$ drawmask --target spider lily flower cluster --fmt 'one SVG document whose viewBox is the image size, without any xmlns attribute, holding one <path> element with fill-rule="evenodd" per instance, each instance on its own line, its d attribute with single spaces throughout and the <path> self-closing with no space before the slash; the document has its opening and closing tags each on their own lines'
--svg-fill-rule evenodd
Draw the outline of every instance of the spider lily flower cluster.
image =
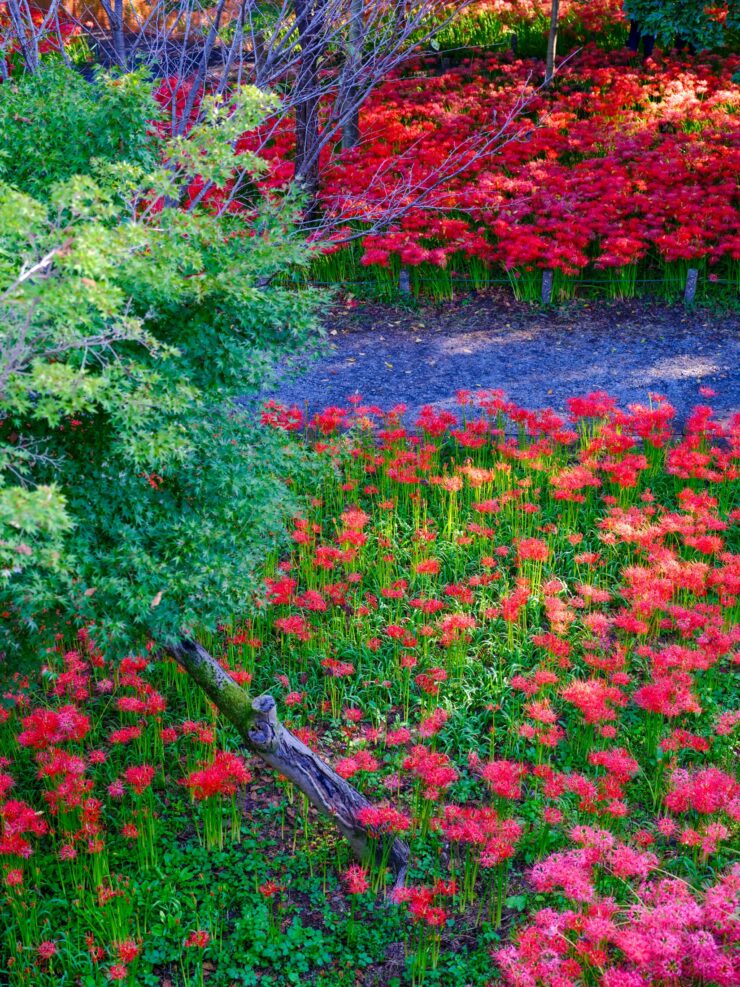
<svg viewBox="0 0 740 987">
<path fill-rule="evenodd" d="M 363 140 L 353 151 L 324 153 L 320 197 L 331 241 L 315 264 L 315 276 L 324 281 L 371 282 L 390 295 L 397 292 L 401 268 L 408 271 L 412 291 L 447 297 L 457 284 L 482 286 L 491 280 L 509 279 L 517 298 L 540 300 L 543 270 L 553 270 L 555 298 L 569 298 L 581 284 L 598 285 L 612 297 L 632 297 L 643 279 L 670 297 L 683 288 L 688 268 L 698 269 L 706 286 L 716 282 L 740 285 L 736 175 L 739 167 L 738 90 L 732 79 L 740 67 L 740 57 L 663 55 L 646 65 L 624 50 L 606 52 L 589 43 L 562 67 L 553 86 L 539 90 L 539 63 L 498 51 L 466 60 L 441 74 L 433 59 L 412 64 L 390 78 L 370 97 L 361 114 Z M 271 165 L 263 187 L 276 189 L 290 179 L 294 137 L 288 121 L 279 125 L 261 153 Z M 505 120 L 519 99 L 525 105 L 499 140 L 485 147 L 479 137 L 490 132 L 492 119 Z M 246 134 L 239 145 L 246 151 L 260 147 L 261 134 Z"/>
<path fill-rule="evenodd" d="M 740 417 L 719 423 L 708 405 L 698 405 L 680 434 L 673 430 L 674 410 L 661 394 L 624 409 L 603 392 L 572 398 L 566 414 L 520 408 L 499 391 L 459 392 L 457 410 L 426 408 L 409 422 L 402 405 L 385 412 L 357 398 L 304 420 L 300 411 L 269 403 L 263 424 L 304 445 L 329 466 L 295 519 L 283 555 L 267 560 L 253 615 L 242 615 L 205 642 L 232 674 L 255 691 L 273 691 L 285 722 L 371 800 L 357 820 L 370 834 L 366 860 L 352 864 L 347 847 L 335 845 L 321 875 L 348 958 L 363 950 L 380 894 L 394 897 L 405 933 L 408 982 L 419 985 L 443 978 L 461 943 L 485 943 L 486 979 L 523 987 L 638 987 L 736 983 L 740 874 L 732 850 L 740 815 L 733 746 L 740 720 L 734 676 L 737 666 L 740 563 L 736 535 Z M 186 675 L 148 652 L 113 663 L 83 631 L 74 642 L 52 641 L 40 676 L 15 676 L 0 710 L 0 872 L 10 928 L 4 939 L 11 985 L 54 984 L 93 969 L 110 980 L 141 984 L 151 971 L 163 925 L 142 904 L 143 887 L 160 888 L 166 843 L 172 836 L 222 855 L 250 828 L 250 808 L 266 796 L 264 768 L 251 763 Z M 176 931 L 180 970 L 186 982 L 201 983 L 206 963 L 216 965 L 231 919 L 227 906 Z M 248 892 L 265 940 L 278 947 L 297 905 L 289 874 L 277 865 Z M 279 779 L 283 840 L 314 852 L 318 822 Z M 388 865 L 398 837 L 410 846 L 406 886 L 394 890 Z"/>
</svg>

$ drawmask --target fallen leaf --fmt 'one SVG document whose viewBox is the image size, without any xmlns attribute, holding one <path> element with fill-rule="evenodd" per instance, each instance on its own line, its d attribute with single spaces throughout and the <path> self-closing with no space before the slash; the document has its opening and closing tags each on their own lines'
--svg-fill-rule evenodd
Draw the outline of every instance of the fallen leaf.
<svg viewBox="0 0 740 987">
<path fill-rule="evenodd" d="M 153 608 L 157 607 L 161 602 L 163 594 L 162 591 L 159 591 L 152 600 L 150 605 L 152 609 Z"/>
</svg>

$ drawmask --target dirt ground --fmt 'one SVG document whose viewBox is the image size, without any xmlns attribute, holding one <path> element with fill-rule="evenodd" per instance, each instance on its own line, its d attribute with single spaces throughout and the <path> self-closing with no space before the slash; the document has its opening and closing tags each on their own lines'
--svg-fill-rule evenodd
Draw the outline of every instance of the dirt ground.
<svg viewBox="0 0 740 987">
<path fill-rule="evenodd" d="M 518 303 L 503 293 L 471 296 L 440 306 L 421 306 L 415 309 L 368 302 L 339 302 L 327 315 L 328 344 L 323 355 L 294 380 L 286 374 L 276 388 L 262 394 L 314 411 L 330 405 L 343 406 L 354 393 L 386 409 L 402 401 L 413 413 L 426 403 L 452 408 L 459 389 L 499 388 L 524 407 L 564 409 L 566 397 L 595 390 L 606 390 L 624 404 L 647 401 L 648 392 L 664 393 L 674 405 L 682 422 L 696 403 L 712 403 L 720 420 L 740 409 L 740 314 L 671 306 L 641 299 L 624 302 L 576 302 L 550 311 Z M 718 394 L 711 400 L 699 394 L 699 387 L 712 387 Z"/>
</svg>

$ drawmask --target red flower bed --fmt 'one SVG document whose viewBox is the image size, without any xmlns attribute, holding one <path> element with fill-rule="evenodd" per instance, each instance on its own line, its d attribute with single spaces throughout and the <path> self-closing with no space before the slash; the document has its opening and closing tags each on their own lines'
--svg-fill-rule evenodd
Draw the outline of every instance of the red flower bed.
<svg viewBox="0 0 740 987">
<path fill-rule="evenodd" d="M 389 79 L 368 102 L 361 116 L 363 139 L 359 147 L 336 157 L 325 156 L 321 200 L 327 215 L 344 218 L 340 241 L 347 229 L 379 220 L 392 202 L 406 211 L 386 231 L 364 238 L 361 251 L 345 249 L 319 266 L 323 275 L 346 278 L 350 261 L 354 278 L 395 276 L 400 266 L 411 268 L 414 277 L 438 277 L 442 291 L 452 272 L 484 281 L 496 266 L 512 273 L 524 295 L 528 273 L 547 268 L 558 271 L 561 284 L 588 269 L 611 281 L 616 293 L 629 293 L 639 266 L 675 278 L 686 265 L 704 267 L 724 278 L 737 276 L 740 247 L 738 232 L 738 175 L 740 171 L 740 91 L 732 82 L 740 57 L 665 58 L 645 65 L 624 50 L 606 53 L 590 45 L 562 68 L 552 89 L 534 92 L 542 74 L 539 63 L 500 53 L 470 61 L 442 74 L 433 74 L 436 63 L 431 59 Z M 264 152 L 272 167 L 268 185 L 277 186 L 292 178 L 293 135 L 287 124 Z M 506 133 L 507 143 L 498 142 L 478 155 L 483 134 L 495 132 L 523 94 L 530 100 Z M 256 146 L 254 134 L 244 138 L 244 149 Z M 421 205 L 407 209 L 421 193 Z"/>
<path fill-rule="evenodd" d="M 304 455 L 309 445 L 326 468 L 315 470 L 281 555 L 265 559 L 253 607 L 206 640 L 224 668 L 255 695 L 271 691 L 288 726 L 372 800 L 356 814 L 372 845 L 360 865 L 286 787 L 240 749 L 235 736 L 195 684 L 152 645 L 122 659 L 102 653 L 85 631 L 65 638 L 39 628 L 33 647 L 44 658 L 34 673 L 8 675 L 0 705 L 0 888 L 7 930 L 0 938 L 10 987 L 126 982 L 228 985 L 318 983 L 327 954 L 333 964 L 322 984 L 377 984 L 368 956 L 382 960 L 390 943 L 406 952 L 397 982 L 412 987 L 465 983 L 475 987 L 732 987 L 740 978 L 740 876 L 735 839 L 740 818 L 740 787 L 736 778 L 740 564 L 737 538 L 740 414 L 722 425 L 707 404 L 694 408 L 683 434 L 674 434 L 675 409 L 660 394 L 623 409 L 604 391 L 572 397 L 565 415 L 519 407 L 499 391 L 462 391 L 455 409 L 426 408 L 407 422 L 402 404 L 384 412 L 358 399 L 305 418 L 300 409 L 267 404 L 262 419 Z M 406 886 L 391 894 L 390 851 L 398 836 L 411 848 Z M 311 955 L 306 913 L 321 922 L 322 952 Z M 308 957 L 301 978 L 284 974 L 301 947 Z M 380 904 L 383 889 L 398 905 Z"/>
</svg>

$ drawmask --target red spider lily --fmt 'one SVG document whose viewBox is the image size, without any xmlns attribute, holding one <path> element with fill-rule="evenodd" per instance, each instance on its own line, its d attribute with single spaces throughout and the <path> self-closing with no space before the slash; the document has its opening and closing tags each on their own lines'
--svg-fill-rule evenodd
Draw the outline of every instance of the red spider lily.
<svg viewBox="0 0 740 987">
<path fill-rule="evenodd" d="M 567 898 L 577 902 L 589 902 L 595 898 L 589 855 L 585 850 L 573 850 L 568 852 L 554 854 L 534 866 L 530 875 L 530 879 L 537 892 L 551 892 L 559 888 Z"/>
<path fill-rule="evenodd" d="M 5 874 L 4 879 L 7 887 L 21 887 L 23 884 L 23 871 L 19 868 L 10 868 Z"/>
<path fill-rule="evenodd" d="M 549 546 L 544 542 L 536 538 L 528 538 L 524 539 L 520 539 L 517 545 L 517 557 L 519 561 L 528 560 L 543 562 L 549 558 L 550 554 Z"/>
<path fill-rule="evenodd" d="M 401 887 L 394 890 L 393 895 L 395 901 L 407 904 L 409 912 L 414 922 L 422 922 L 431 927 L 439 927 L 445 924 L 447 915 L 443 908 L 435 904 L 436 899 L 454 895 L 457 890 L 454 882 L 437 881 L 433 886 L 415 886 Z"/>
<path fill-rule="evenodd" d="M 522 788 L 521 783 L 527 772 L 526 766 L 517 762 L 502 760 L 475 765 L 477 770 L 490 787 L 494 794 L 501 798 L 508 799 L 518 799 L 522 797 Z"/>
<path fill-rule="evenodd" d="M 58 950 L 55 942 L 51 941 L 44 941 L 37 948 L 37 953 L 42 960 L 49 960 L 57 954 Z"/>
<path fill-rule="evenodd" d="M 137 739 L 141 736 L 142 730 L 140 726 L 133 726 L 116 730 L 111 732 L 108 738 L 108 742 L 112 745 L 126 745 Z"/>
<path fill-rule="evenodd" d="M 432 712 L 429 716 L 420 721 L 418 730 L 419 736 L 425 739 L 433 737 L 442 729 L 449 718 L 449 714 L 445 709 L 438 708 Z"/>
<path fill-rule="evenodd" d="M 366 892 L 369 888 L 369 883 L 367 877 L 367 871 L 357 864 L 349 866 L 342 876 L 349 895 L 360 895 Z"/>
<path fill-rule="evenodd" d="M 15 781 L 13 777 L 6 773 L 0 773 L 0 801 L 3 801 L 6 797 L 8 793 L 15 785 Z"/>
<path fill-rule="evenodd" d="M 614 748 L 609 750 L 597 751 L 591 751 L 588 756 L 589 764 L 601 766 L 621 783 L 626 783 L 640 771 L 639 763 L 623 748 Z"/>
<path fill-rule="evenodd" d="M 404 833 L 411 825 L 409 817 L 390 806 L 368 806 L 361 809 L 357 815 L 358 821 L 370 831 L 374 836 Z"/>
<path fill-rule="evenodd" d="M 259 893 L 266 899 L 270 899 L 276 897 L 280 892 L 284 890 L 284 886 L 271 880 L 262 883 L 258 888 Z"/>
<path fill-rule="evenodd" d="M 330 435 L 337 431 L 344 423 L 348 414 L 346 410 L 338 407 L 330 407 L 324 409 L 321 413 L 317 413 L 311 421 L 311 425 L 323 435 Z"/>
<path fill-rule="evenodd" d="M 286 617 L 278 618 L 275 622 L 275 627 L 287 636 L 295 637 L 297 640 L 305 642 L 311 639 L 312 631 L 312 626 L 308 620 L 297 614 Z"/>
<path fill-rule="evenodd" d="M 418 562 L 414 567 L 414 572 L 419 575 L 438 575 L 441 569 L 441 563 L 435 559 L 428 559 Z"/>
<path fill-rule="evenodd" d="M 191 932 L 183 944 L 185 948 L 204 949 L 208 946 L 211 938 L 210 933 L 204 930 L 198 930 Z"/>
<path fill-rule="evenodd" d="M 80 742 L 90 730 L 90 719 L 72 705 L 66 705 L 56 710 L 46 709 L 38 709 L 22 720 L 23 730 L 18 735 L 18 744 L 38 750 L 67 741 Z"/>
<path fill-rule="evenodd" d="M 409 755 L 404 759 L 403 768 L 417 777 L 422 783 L 425 798 L 435 800 L 439 798 L 442 792 L 457 780 L 458 774 L 447 755 L 440 752 L 434 752 L 421 745 L 413 746 Z"/>
<path fill-rule="evenodd" d="M 481 154 L 426 196 L 422 207 L 410 209 L 385 232 L 365 237 L 361 264 L 366 268 L 421 267 L 427 271 L 501 265 L 518 280 L 534 268 L 550 267 L 574 277 L 589 263 L 602 273 L 632 268 L 654 250 L 666 264 L 738 257 L 737 216 L 733 201 L 736 160 L 735 94 L 730 81 L 738 65 L 737 55 L 720 62 L 708 56 L 692 59 L 662 57 L 641 68 L 625 51 L 605 52 L 589 44 L 560 73 L 562 84 L 536 95 L 526 117 L 514 122 L 515 139 L 493 153 Z M 455 148 L 481 131 L 495 113 L 503 120 L 522 88 L 531 95 L 531 61 L 504 54 L 489 54 L 417 83 L 422 63 L 390 76 L 363 107 L 362 126 L 365 138 L 359 147 L 330 160 L 325 153 L 321 199 L 326 214 L 365 220 L 382 217 L 389 198 L 434 180 Z M 288 120 L 274 128 L 262 153 L 271 171 L 260 183 L 267 189 L 281 186 L 292 177 L 295 141 Z M 602 23 L 605 9 L 612 11 L 612 23 L 623 15 L 616 2 L 564 3 L 561 18 L 575 17 L 578 24 Z M 549 14 L 542 4 L 490 3 L 503 24 L 532 23 L 533 10 L 544 24 Z M 260 135 L 244 135 L 238 146 L 245 151 L 257 148 Z M 579 417 L 602 417 L 598 394 L 591 405 Z M 434 414 L 425 410 L 420 418 L 433 435 L 438 427 Z M 336 410 L 317 426 L 333 430 Z M 335 241 L 327 247 L 327 255 L 338 251 Z"/>
<path fill-rule="evenodd" d="M 288 408 L 273 400 L 268 400 L 263 407 L 261 415 L 261 424 L 289 432 L 298 432 L 304 427 L 303 414 L 300 408 L 294 407 Z"/>
<path fill-rule="evenodd" d="M 504 395 L 461 393 L 459 420 L 443 425 L 425 413 L 431 431 L 408 429 L 401 411 L 375 417 L 386 437 L 353 436 L 360 403 L 348 402 L 347 434 L 324 444 L 333 472 L 322 489 L 308 491 L 305 517 L 293 520 L 295 538 L 264 588 L 259 616 L 223 629 L 216 646 L 225 666 L 241 677 L 239 654 L 262 643 L 253 674 L 260 687 L 276 683 L 304 741 L 325 752 L 333 737 L 350 745 L 331 759 L 339 771 L 391 803 L 365 805 L 356 819 L 370 837 L 367 863 L 345 871 L 347 939 L 364 892 L 384 889 L 397 837 L 410 845 L 416 879 L 404 906 L 413 977 L 419 982 L 441 948 L 475 941 L 476 916 L 487 917 L 502 936 L 495 954 L 504 982 L 517 985 L 592 983 L 601 987 L 670 987 L 683 982 L 733 987 L 739 973 L 733 950 L 739 885 L 730 842 L 740 813 L 740 793 L 732 771 L 732 741 L 740 720 L 731 688 L 739 638 L 732 612 L 740 597 L 740 566 L 731 531 L 740 514 L 732 505 L 740 432 L 699 409 L 679 438 L 663 401 L 622 411 L 606 394 L 571 401 L 575 441 L 560 416 L 517 409 Z M 113 667 L 88 640 L 78 639 L 76 651 L 51 650 L 43 677 L 14 680 L 0 709 L 0 728 L 11 741 L 28 728 L 39 739 L 0 759 L 0 871 L 10 909 L 47 890 L 47 874 L 62 875 L 72 888 L 93 877 L 99 909 L 134 900 L 124 883 L 108 877 L 112 860 L 127 870 L 170 819 L 167 794 L 140 770 L 159 766 L 164 742 L 166 774 L 179 762 L 195 804 L 189 806 L 198 840 L 218 851 L 230 820 L 236 840 L 255 801 L 233 802 L 246 768 L 226 772 L 215 749 L 230 738 L 205 712 L 174 667 L 138 654 Z M 149 932 L 131 922 L 110 936 L 111 946 L 91 961 L 147 967 Z M 90 721 L 81 739 L 36 711 L 72 708 Z M 310 623 L 311 638 L 296 656 L 278 622 L 295 617 Z M 262 886 L 272 936 L 281 932 L 275 881 Z M 486 422 L 486 445 L 458 450 L 452 430 L 474 437 L 485 434 L 471 419 Z M 621 463 L 634 472 L 634 493 L 617 489 Z M 74 963 L 62 947 L 49 964 L 56 974 Z M 440 561 L 440 573 L 413 570 L 422 561 Z M 40 929 L 27 939 L 32 948 L 51 933 Z M 514 914 L 521 888 L 530 907 Z M 138 784 L 146 799 L 126 800 Z"/>
<path fill-rule="evenodd" d="M 411 731 L 407 728 L 403 727 L 395 730 L 389 731 L 386 733 L 385 742 L 389 747 L 398 746 L 402 746 L 410 742 L 412 736 Z"/>
<path fill-rule="evenodd" d="M 378 770 L 380 766 L 378 761 L 367 751 L 360 750 L 354 755 L 348 758 L 342 759 L 335 764 L 335 770 L 342 778 L 349 778 L 361 771 L 366 772 L 374 772 Z"/>
<path fill-rule="evenodd" d="M 348 662 L 342 662 L 335 659 L 324 659 L 321 664 L 332 678 L 345 678 L 353 675 L 355 671 L 354 666 Z"/>
<path fill-rule="evenodd" d="M 628 700 L 626 696 L 621 689 L 596 678 L 574 681 L 560 691 L 564 699 L 577 707 L 583 716 L 586 723 L 591 724 L 612 721 L 617 718 L 617 713 L 614 707 L 625 706 Z"/>
<path fill-rule="evenodd" d="M 132 940 L 128 940 L 117 944 L 115 948 L 120 961 L 125 964 L 131 964 L 140 952 L 140 945 Z"/>
<path fill-rule="evenodd" d="M 48 825 L 40 813 L 24 802 L 19 800 L 7 800 L 0 808 L 0 819 L 2 826 L 0 833 L 0 854 L 8 854 L 21 857 L 29 857 L 33 852 L 31 843 L 23 834 L 30 834 L 39 837 L 44 835 L 48 830 Z"/>
<path fill-rule="evenodd" d="M 242 758 L 237 755 L 227 751 L 217 751 L 213 762 L 196 771 L 191 772 L 182 782 L 190 791 L 196 801 L 217 797 L 233 795 L 239 787 L 249 783 L 253 777 Z"/>
<path fill-rule="evenodd" d="M 128 767 L 124 772 L 124 778 L 137 795 L 141 795 L 151 784 L 156 773 L 155 768 L 146 764 Z"/>
<path fill-rule="evenodd" d="M 729 775 L 714 767 L 710 767 L 693 773 L 682 769 L 675 771 L 670 778 L 670 789 L 664 800 L 665 807 L 670 811 L 680 813 L 692 810 L 701 814 L 710 814 L 724 810 L 734 818 L 740 818 L 740 785 Z"/>
<path fill-rule="evenodd" d="M 672 674 L 658 677 L 635 692 L 633 698 L 637 705 L 649 711 L 673 718 L 688 712 L 701 713 L 701 707 L 695 695 L 691 692 L 692 678 L 688 673 L 680 672 L 673 672 Z"/>
</svg>

